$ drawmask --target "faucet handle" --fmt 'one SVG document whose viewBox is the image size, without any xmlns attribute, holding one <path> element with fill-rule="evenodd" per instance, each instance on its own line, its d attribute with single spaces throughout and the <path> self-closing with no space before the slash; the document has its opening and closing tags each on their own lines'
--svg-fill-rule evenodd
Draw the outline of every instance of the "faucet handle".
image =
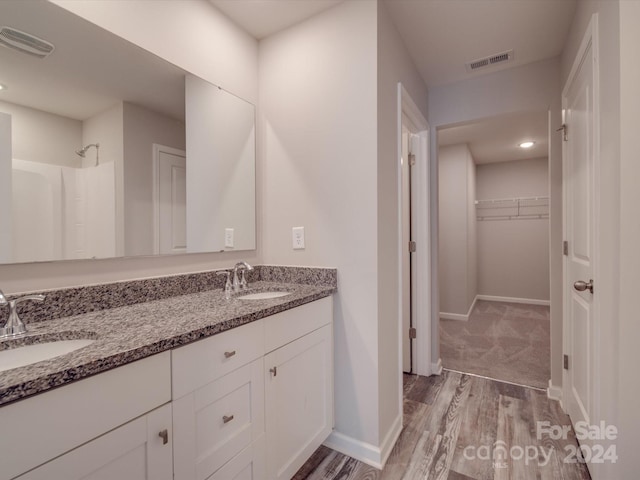
<svg viewBox="0 0 640 480">
<path fill-rule="evenodd" d="M 0 303 L 2 303 L 2 298 L 9 306 L 9 318 L 0 330 L 0 338 L 5 337 L 21 335 L 27 332 L 27 329 L 23 321 L 19 318 L 16 307 L 18 303 L 21 303 L 25 301 L 36 301 L 41 302 L 45 300 L 46 296 L 42 295 L 27 295 L 7 302 L 6 298 L 3 293 L 0 299 Z"/>
<path fill-rule="evenodd" d="M 227 270 L 217 271 L 216 274 L 218 276 L 226 276 L 225 284 L 223 288 L 223 290 L 225 294 L 225 298 L 229 299 L 231 296 L 232 287 L 231 280 L 231 272 Z"/>
<path fill-rule="evenodd" d="M 2 291 L 1 289 L 0 291 L 0 305 L 6 305 L 10 302 L 6 299 L 6 297 Z"/>
</svg>

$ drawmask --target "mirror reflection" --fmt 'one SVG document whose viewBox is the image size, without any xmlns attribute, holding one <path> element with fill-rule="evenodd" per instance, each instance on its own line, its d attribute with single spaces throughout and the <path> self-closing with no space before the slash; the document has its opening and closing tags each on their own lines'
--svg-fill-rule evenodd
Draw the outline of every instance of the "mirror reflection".
<svg viewBox="0 0 640 480">
<path fill-rule="evenodd" d="M 0 263 L 249 249 L 255 248 L 255 155 L 254 106 L 196 77 L 48 2 L 0 2 L 0 17 L 11 30 L 4 32 L 5 43 L 0 47 L 0 85 L 0 143 Z M 198 85 L 187 92 L 188 114 L 185 123 L 185 74 L 188 84 Z"/>
</svg>

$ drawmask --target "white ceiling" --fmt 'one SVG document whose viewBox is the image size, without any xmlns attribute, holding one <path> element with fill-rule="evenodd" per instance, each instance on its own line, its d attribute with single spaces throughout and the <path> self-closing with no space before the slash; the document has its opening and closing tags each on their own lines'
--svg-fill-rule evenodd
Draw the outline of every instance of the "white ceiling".
<svg viewBox="0 0 640 480">
<path fill-rule="evenodd" d="M 476 164 L 481 164 L 547 157 L 548 153 L 548 119 L 547 112 L 524 112 L 494 117 L 463 125 L 446 128 L 438 130 L 438 147 L 467 143 Z M 522 149 L 518 145 L 525 141 L 535 141 L 534 147 L 528 149 Z"/>
<path fill-rule="evenodd" d="M 209 0 L 219 9 L 242 28 L 256 38 L 260 39 L 270 35 L 302 21 L 320 12 L 340 3 L 345 0 Z"/>
<path fill-rule="evenodd" d="M 576 0 L 385 0 L 390 14 L 426 84 L 431 87 L 468 79 L 483 74 L 555 57 L 562 51 L 576 7 Z M 468 73 L 465 67 L 467 62 L 506 51 L 514 49 L 514 60 Z"/>
<path fill-rule="evenodd" d="M 40 59 L 0 46 L 0 83 L 7 86 L 7 90 L 0 91 L 0 100 L 18 104 L 79 120 L 83 120 L 103 111 L 124 100 L 132 102 L 178 119 L 184 119 L 184 71 L 159 58 L 49 2 L 18 1 L 0 1 L 0 17 L 2 24 L 37 36 L 54 44 L 55 51 L 45 59 Z"/>
</svg>

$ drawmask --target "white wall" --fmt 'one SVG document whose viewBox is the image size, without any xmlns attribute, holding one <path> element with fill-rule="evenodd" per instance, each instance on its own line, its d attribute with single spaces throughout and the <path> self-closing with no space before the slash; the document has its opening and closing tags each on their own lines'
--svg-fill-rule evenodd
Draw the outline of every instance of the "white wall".
<svg viewBox="0 0 640 480">
<path fill-rule="evenodd" d="M 397 130 L 397 83 L 401 82 L 426 119 L 427 115 L 428 91 L 406 49 L 397 29 L 391 20 L 384 2 L 378 2 L 378 86 L 378 169 L 377 173 L 378 217 L 378 340 L 380 400 L 380 441 L 383 441 L 402 411 L 402 401 L 395 386 L 400 384 L 401 370 L 398 364 L 400 340 L 398 336 L 398 304 L 401 300 L 398 296 L 398 230 L 399 226 L 398 209 L 398 174 L 397 151 L 399 140 Z M 419 295 L 428 295 L 427 291 Z"/>
<path fill-rule="evenodd" d="M 441 147 L 438 154 L 439 170 L 439 260 L 440 312 L 459 315 L 467 315 L 477 293 L 476 238 L 475 201 L 475 164 L 466 144 Z"/>
<path fill-rule="evenodd" d="M 183 122 L 128 102 L 123 103 L 123 124 L 124 134 L 123 141 L 124 201 L 125 209 L 124 213 L 125 255 L 150 255 L 154 248 L 153 175 L 153 143 L 159 144 L 185 151 L 185 126 Z"/>
<path fill-rule="evenodd" d="M 80 146 L 82 139 L 82 126 L 80 121 L 65 117 L 7 102 L 0 101 L 0 111 L 11 115 L 12 129 L 12 142 L 13 158 L 63 166 L 77 167 L 81 165 L 80 158 L 74 153 Z"/>
<path fill-rule="evenodd" d="M 554 386 L 562 385 L 562 263 L 561 168 L 561 144 L 555 131 L 561 124 L 560 93 L 560 59 L 556 58 L 530 64 L 465 81 L 429 89 L 429 120 L 432 131 L 432 159 L 437 158 L 437 146 L 436 129 L 444 126 L 467 122 L 501 114 L 525 111 L 550 111 L 550 150 L 549 154 L 551 211 L 550 218 L 550 265 L 552 293 L 551 298 L 551 379 Z M 431 214 L 437 216 L 438 208 L 437 162 L 432 162 L 432 199 Z M 436 362 L 439 356 L 438 340 L 438 324 L 433 322 L 432 361 Z M 431 238 L 437 253 L 437 228 Z M 434 304 L 433 311 L 436 319 L 440 309 Z M 433 291 L 435 304 L 439 293 Z"/>
<path fill-rule="evenodd" d="M 365 1 L 343 3 L 289 29 L 262 40 L 260 44 L 260 90 L 261 106 L 259 130 L 262 134 L 258 144 L 264 159 L 263 193 L 264 213 L 264 258 L 267 263 L 330 266 L 338 267 L 339 290 L 335 298 L 334 318 L 335 360 L 335 430 L 349 437 L 378 446 L 379 435 L 378 368 L 378 322 L 377 299 L 377 176 L 376 3 Z M 291 229 L 295 226 L 305 226 L 306 250 L 292 250 Z"/>
<path fill-rule="evenodd" d="M 514 219 L 512 220 L 483 220 L 477 222 L 478 234 L 478 294 L 485 295 L 541 300 L 549 300 L 549 219 Z M 477 165 L 477 196 L 478 200 L 525 197 L 548 196 L 548 158 L 542 158 Z"/>
<path fill-rule="evenodd" d="M 84 2 L 65 0 L 55 2 L 72 11 L 199 76 L 255 103 L 258 95 L 257 56 L 257 41 L 235 25 L 206 0 L 189 0 L 178 2 L 170 2 L 159 0 L 144 0 L 117 2 L 107 0 Z M 197 254 L 146 258 L 138 257 L 134 258 L 38 264 L 0 265 L 0 284 L 5 293 L 14 293 L 45 289 L 208 270 L 229 267 L 241 258 L 251 263 L 261 263 L 260 236 L 257 251 L 217 254 Z M 259 202 L 257 216 L 259 233 L 261 218 Z M 258 176 L 261 171 L 258 157 Z"/>
</svg>

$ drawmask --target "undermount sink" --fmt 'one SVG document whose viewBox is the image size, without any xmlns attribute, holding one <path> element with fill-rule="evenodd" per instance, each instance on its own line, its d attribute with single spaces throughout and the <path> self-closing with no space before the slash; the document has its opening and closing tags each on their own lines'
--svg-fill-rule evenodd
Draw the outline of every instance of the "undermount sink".
<svg viewBox="0 0 640 480">
<path fill-rule="evenodd" d="M 0 350 L 0 372 L 28 365 L 42 361 L 51 359 L 74 351 L 92 344 L 96 340 L 92 339 L 73 339 L 69 340 L 51 341 L 20 346 L 4 350 Z"/>
<path fill-rule="evenodd" d="M 238 298 L 242 300 L 260 300 L 271 299 L 285 296 L 290 294 L 292 292 L 284 291 L 264 291 L 262 292 L 257 292 L 239 296 Z"/>
</svg>

